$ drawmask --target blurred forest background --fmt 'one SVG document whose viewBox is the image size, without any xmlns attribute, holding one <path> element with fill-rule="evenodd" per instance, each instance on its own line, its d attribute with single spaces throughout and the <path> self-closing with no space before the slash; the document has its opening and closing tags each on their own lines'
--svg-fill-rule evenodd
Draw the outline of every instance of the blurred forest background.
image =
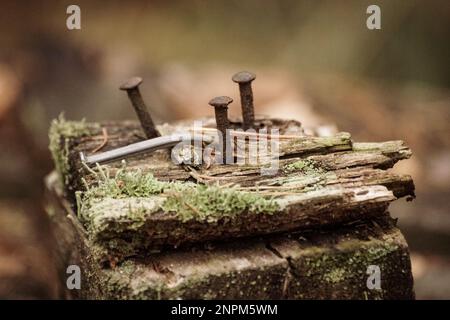
<svg viewBox="0 0 450 320">
<path fill-rule="evenodd" d="M 117 88 L 128 76 L 139 75 L 144 78 L 142 92 L 157 122 L 213 115 L 206 102 L 213 96 L 228 95 L 237 98 L 238 90 L 230 78 L 234 72 L 246 69 L 258 74 L 254 86 L 256 113 L 299 119 L 307 128 L 322 125 L 348 132 L 358 141 L 405 140 L 413 150 L 413 158 L 398 164 L 394 170 L 413 175 L 418 197 L 412 202 L 399 201 L 391 206 L 391 214 L 397 218 L 411 248 L 417 298 L 450 298 L 450 77 L 449 67 L 450 47 L 450 4 L 448 0 L 417 1 L 413 0 L 367 1 L 306 1 L 294 0 L 272 1 L 242 0 L 214 1 L 75 1 L 81 8 L 81 30 L 68 31 L 66 27 L 66 9 L 73 1 L 1 1 L 0 6 L 0 200 L 0 298 L 54 298 L 59 296 L 58 285 L 48 249 L 51 243 L 46 215 L 41 207 L 44 176 L 52 170 L 47 134 L 50 121 L 64 111 L 67 118 L 93 120 L 134 119 L 135 115 L 125 94 Z M 366 8 L 371 4 L 380 5 L 382 29 L 373 31 L 366 29 Z"/>
</svg>

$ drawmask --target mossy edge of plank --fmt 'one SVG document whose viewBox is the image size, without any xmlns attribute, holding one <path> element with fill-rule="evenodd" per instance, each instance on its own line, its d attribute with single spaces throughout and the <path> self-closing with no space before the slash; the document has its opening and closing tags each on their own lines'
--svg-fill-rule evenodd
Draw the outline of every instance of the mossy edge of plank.
<svg viewBox="0 0 450 320">
<path fill-rule="evenodd" d="M 335 229 L 303 233 L 296 233 L 226 242 L 220 242 L 188 249 L 174 250 L 126 259 L 112 268 L 99 264 L 96 246 L 90 241 L 71 208 L 70 203 L 64 198 L 53 173 L 46 181 L 47 208 L 51 211 L 54 230 L 61 259 L 60 272 L 65 276 L 65 268 L 71 264 L 80 265 L 82 272 L 82 283 L 81 290 L 74 292 L 75 298 L 98 299 L 413 299 L 414 295 L 410 261 L 407 244 L 392 220 L 386 215 L 373 220 L 361 221 Z M 368 265 L 378 265 L 381 270 L 381 290 L 369 290 L 366 284 L 368 276 L 366 272 Z"/>
<path fill-rule="evenodd" d="M 178 198 L 173 192 L 169 196 L 175 204 L 167 212 L 166 192 L 146 193 L 142 196 L 126 195 L 95 198 L 92 203 L 82 199 L 78 202 L 79 216 L 92 241 L 104 249 L 105 258 L 120 259 L 143 252 L 209 240 L 265 234 L 338 224 L 383 214 L 390 202 L 399 197 L 415 195 L 411 176 L 396 175 L 381 169 L 392 166 L 396 161 L 410 157 L 411 151 L 400 141 L 377 143 L 352 143 L 349 134 L 341 133 L 335 136 L 323 138 L 302 136 L 281 146 L 282 154 L 289 154 L 289 159 L 281 159 L 281 174 L 275 177 L 265 178 L 255 174 L 260 168 L 233 165 L 217 166 L 211 169 L 191 169 L 188 173 L 184 167 L 172 164 L 165 153 L 161 152 L 131 159 L 128 165 L 129 170 L 147 170 L 160 179 L 173 172 L 168 178 L 182 182 L 193 178 L 207 189 L 209 180 L 218 185 L 235 181 L 246 191 L 257 195 L 270 192 L 270 188 L 285 189 L 292 194 L 276 200 L 277 209 L 265 200 L 253 198 L 249 201 L 258 201 L 259 213 L 249 212 L 246 207 L 233 217 L 224 213 L 222 218 L 204 214 L 196 205 L 190 202 L 184 189 Z M 73 197 L 75 191 L 82 187 L 80 181 L 86 178 L 88 184 L 98 183 L 88 175 L 80 164 L 78 152 L 90 150 L 94 144 L 92 134 L 101 127 L 97 124 L 69 122 L 68 126 L 78 130 L 61 130 L 61 150 L 70 165 L 67 180 L 71 181 L 68 198 Z M 117 147 L 136 140 L 136 125 L 125 122 L 117 124 L 105 124 L 113 134 L 107 148 Z M 235 198 L 244 192 L 224 193 Z M 189 211 L 191 215 L 181 215 L 181 210 Z M 188 218 L 202 216 L 195 211 L 203 214 L 202 220 Z M 116 184 L 124 184 L 124 179 L 117 179 Z M 169 133 L 175 128 L 168 126 L 165 130 Z M 117 166 L 111 165 L 112 172 L 117 172 Z M 201 199 L 201 193 L 194 192 L 194 196 Z M 252 206 L 251 202 L 244 202 L 244 206 Z"/>
</svg>

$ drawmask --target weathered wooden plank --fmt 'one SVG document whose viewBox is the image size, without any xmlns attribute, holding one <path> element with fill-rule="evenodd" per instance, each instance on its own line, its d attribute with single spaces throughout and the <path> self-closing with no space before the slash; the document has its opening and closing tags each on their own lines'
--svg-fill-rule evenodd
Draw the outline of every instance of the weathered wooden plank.
<svg viewBox="0 0 450 320">
<path fill-rule="evenodd" d="M 302 172 L 302 170 L 295 170 L 282 173 L 280 175 L 272 177 L 260 176 L 260 169 L 248 168 L 248 169 L 236 167 L 234 171 L 230 169 L 224 173 L 220 174 L 209 175 L 207 171 L 198 171 L 191 169 L 191 176 L 199 182 L 207 184 L 229 185 L 233 183 L 242 187 L 241 190 L 256 190 L 261 193 L 270 188 L 280 191 L 305 190 L 309 187 L 314 189 L 314 186 L 337 185 L 342 185 L 343 187 L 369 185 L 383 185 L 393 192 L 397 198 L 408 196 L 414 197 L 414 185 L 411 176 L 395 174 L 391 172 L 383 170 L 370 168 L 372 166 L 361 166 L 342 169 L 337 168 L 329 171 L 323 170 L 308 172 Z M 293 161 L 280 161 L 280 168 L 286 168 L 297 162 Z M 311 161 L 309 157 L 301 161 Z M 322 168 L 319 164 L 317 168 Z"/>
<path fill-rule="evenodd" d="M 276 254 L 289 262 L 289 275 L 285 286 L 288 297 L 295 299 L 356 299 L 414 299 L 413 284 L 409 254 L 404 238 L 399 231 L 389 227 L 390 223 L 385 220 L 371 220 L 352 225 L 350 232 L 346 227 L 335 230 L 332 235 L 314 232 L 310 238 L 307 233 L 297 237 L 273 239 L 269 242 L 271 248 Z M 368 284 L 368 267 L 379 268 L 380 284 L 380 289 L 371 290 L 361 283 Z"/>
<path fill-rule="evenodd" d="M 155 250 L 200 242 L 275 233 L 286 231 L 338 224 L 348 222 L 356 219 L 367 218 L 383 214 L 387 208 L 388 202 L 394 199 L 391 193 L 383 187 L 362 187 L 351 191 L 337 190 L 328 193 L 324 196 L 319 194 L 309 193 L 307 197 L 301 198 L 285 198 L 285 202 L 288 206 L 285 210 L 271 214 L 257 214 L 250 212 L 243 212 L 235 219 L 227 217 L 220 218 L 215 221 L 199 221 L 194 219 L 183 222 L 175 213 L 158 211 L 146 216 L 137 224 L 133 216 L 134 212 L 146 206 L 153 206 L 152 200 L 146 202 L 142 199 L 121 199 L 113 200 L 109 199 L 89 209 L 96 211 L 96 218 L 86 223 L 91 239 L 107 250 L 108 254 L 119 258 L 137 254 L 150 250 Z"/>
<path fill-rule="evenodd" d="M 360 166 L 371 166 L 377 168 L 384 168 L 392 166 L 396 161 L 408 158 L 411 151 L 400 141 L 395 141 L 383 143 L 355 143 L 356 149 L 352 149 L 352 143 L 347 133 L 341 133 L 333 137 L 312 137 L 304 136 L 300 138 L 281 142 L 280 149 L 280 167 L 302 159 L 307 159 L 315 162 L 319 166 L 327 171 Z M 176 180 L 185 181 L 193 176 L 185 167 L 173 164 L 169 156 L 169 152 L 159 151 L 154 153 L 134 156 L 127 160 L 128 169 L 138 168 L 144 171 L 151 171 L 159 180 Z M 87 174 L 80 164 L 79 155 L 80 150 L 88 153 L 97 148 L 102 138 L 98 128 L 92 132 L 92 136 L 70 139 L 70 145 L 68 149 L 69 164 L 72 169 L 68 179 L 72 190 L 79 190 L 83 188 L 80 178 Z M 105 123 L 100 125 L 109 132 L 107 145 L 100 151 L 105 151 L 142 140 L 139 127 L 134 122 L 124 122 L 122 123 Z M 226 179 L 240 179 L 243 183 L 247 180 L 254 182 L 261 178 L 259 165 L 214 165 L 208 169 L 199 168 L 202 175 L 222 177 Z M 159 130 L 167 134 L 183 128 L 187 128 L 185 122 L 175 125 L 166 125 L 159 127 Z M 120 162 L 108 164 L 113 168 L 120 168 Z M 283 160 L 287 156 L 294 159 Z M 114 175 L 114 170 L 110 171 Z"/>
<path fill-rule="evenodd" d="M 100 264 L 98 247 L 91 241 L 56 185 L 55 179 L 47 179 L 47 207 L 51 209 L 61 257 L 61 272 L 65 276 L 65 266 L 72 264 L 80 265 L 82 272 L 81 291 L 72 291 L 76 298 L 103 299 L 330 299 L 410 299 L 414 297 L 407 245 L 399 231 L 387 216 L 365 222 L 361 221 L 338 229 L 295 233 L 265 238 L 248 238 L 244 241 L 210 242 L 190 248 L 143 255 L 119 263 L 111 268 Z M 366 284 L 367 280 L 366 269 L 374 263 L 381 268 L 381 290 L 369 290 Z"/>
<path fill-rule="evenodd" d="M 341 133 L 331 137 L 317 137 L 303 136 L 282 140 L 280 147 L 280 169 L 275 176 L 260 175 L 261 165 L 213 165 L 209 167 L 192 167 L 173 164 L 166 150 L 131 158 L 127 166 L 128 175 L 115 163 L 108 166 L 108 178 L 100 167 L 98 173 L 87 169 L 81 165 L 78 153 L 95 149 L 99 142 L 99 127 L 91 126 L 90 134 L 64 136 L 64 130 L 61 136 L 61 153 L 66 153 L 68 170 L 65 177 L 67 196 L 75 204 L 75 191 L 89 190 L 79 194 L 77 205 L 81 222 L 88 233 L 91 240 L 104 249 L 104 257 L 117 259 L 147 251 L 192 244 L 197 242 L 274 233 L 340 224 L 383 214 L 390 202 L 399 197 L 414 196 L 414 186 L 411 177 L 393 174 L 380 168 L 391 167 L 396 161 L 407 158 L 412 154 L 402 141 L 375 143 L 352 143 L 349 133 Z M 104 151 L 140 140 L 140 132 L 134 123 L 103 123 L 110 134 Z M 162 126 L 159 130 L 166 134 L 186 128 L 186 123 Z M 270 124 L 270 120 L 266 119 L 266 125 L 279 126 L 282 135 L 286 124 L 280 121 Z M 173 184 L 164 184 L 160 181 L 177 181 Z M 185 184 L 189 179 L 196 184 Z"/>
<path fill-rule="evenodd" d="M 327 174 L 318 189 L 313 176 L 289 181 L 284 180 L 280 187 L 261 185 L 243 190 L 257 188 L 258 194 L 274 193 L 274 187 L 280 195 L 274 201 L 280 209 L 268 214 L 244 211 L 236 218 L 225 215 L 221 218 L 210 220 L 206 219 L 202 220 L 196 219 L 183 220 L 176 212 L 168 212 L 156 207 L 164 202 L 164 193 L 159 195 L 150 195 L 145 198 L 122 197 L 118 199 L 107 198 L 96 202 L 86 210 L 94 212 L 95 218 L 84 221 L 93 239 L 108 249 L 109 254 L 120 256 L 132 255 L 150 249 L 158 249 L 203 241 L 272 233 L 330 225 L 336 225 L 350 221 L 381 215 L 387 208 L 388 204 L 397 198 L 384 185 L 391 187 L 397 196 L 412 195 L 411 179 L 401 180 L 395 175 L 390 175 L 385 171 L 366 168 L 362 170 L 342 170 Z M 193 211 L 198 210 L 194 202 L 190 202 Z M 143 210 L 147 210 L 151 214 L 138 215 Z"/>
</svg>

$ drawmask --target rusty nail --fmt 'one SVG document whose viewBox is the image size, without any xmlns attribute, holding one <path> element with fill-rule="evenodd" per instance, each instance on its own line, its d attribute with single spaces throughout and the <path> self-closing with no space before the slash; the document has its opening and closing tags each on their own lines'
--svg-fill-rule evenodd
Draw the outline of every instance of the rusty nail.
<svg viewBox="0 0 450 320">
<path fill-rule="evenodd" d="M 251 83 L 256 77 L 254 74 L 246 71 L 242 71 L 235 74 L 232 78 L 234 82 L 239 84 L 242 111 L 243 119 L 243 124 L 244 130 L 254 127 L 254 121 L 255 117 L 254 115 L 253 94 L 252 90 Z"/>
<path fill-rule="evenodd" d="M 160 134 L 156 128 L 148 110 L 143 100 L 139 90 L 139 86 L 143 81 L 143 79 L 139 77 L 132 77 L 120 86 L 120 90 L 123 90 L 127 92 L 128 96 L 131 101 L 145 134 L 148 139 L 155 138 L 160 136 Z"/>
<path fill-rule="evenodd" d="M 222 154 L 223 162 L 226 163 L 226 155 L 229 154 L 231 156 L 230 152 L 227 152 L 227 145 L 230 145 L 229 138 L 227 131 L 229 128 L 228 111 L 228 106 L 233 100 L 232 98 L 225 96 L 216 97 L 209 101 L 209 105 L 213 106 L 215 110 L 216 125 L 217 129 L 221 132 L 223 140 L 222 141 Z"/>
</svg>

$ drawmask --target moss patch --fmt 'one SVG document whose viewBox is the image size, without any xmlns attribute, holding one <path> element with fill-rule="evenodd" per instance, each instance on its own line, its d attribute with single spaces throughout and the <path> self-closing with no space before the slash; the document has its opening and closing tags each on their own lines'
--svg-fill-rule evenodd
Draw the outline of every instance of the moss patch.
<svg viewBox="0 0 450 320">
<path fill-rule="evenodd" d="M 91 134 L 95 130 L 101 127 L 95 123 L 86 123 L 84 119 L 80 121 L 67 121 L 62 113 L 58 118 L 52 121 L 49 132 L 49 148 L 57 171 L 61 181 L 64 185 L 68 184 L 70 177 L 70 168 L 68 156 L 69 154 L 69 148 L 71 139 Z"/>
<path fill-rule="evenodd" d="M 215 186 L 196 185 L 193 187 L 188 187 L 184 186 L 180 188 L 177 185 L 169 191 L 169 196 L 162 207 L 165 211 L 172 212 L 176 212 L 183 222 L 193 219 L 203 221 L 213 222 L 223 217 L 228 217 L 233 218 L 246 211 L 257 213 L 272 214 L 280 209 L 278 205 L 273 199 L 267 199 L 255 193 L 238 191 L 234 188 L 226 188 Z"/>
<path fill-rule="evenodd" d="M 283 170 L 285 173 L 300 172 L 306 175 L 310 175 L 321 174 L 325 172 L 315 161 L 307 159 L 304 159 L 288 164 L 283 167 Z"/>
<path fill-rule="evenodd" d="M 317 247 L 311 247 L 306 250 L 300 255 L 291 259 L 291 264 L 293 271 L 298 277 L 298 282 L 294 286 L 301 286 L 314 288 L 314 285 L 319 285 L 324 296 L 328 298 L 334 298 L 335 293 L 339 292 L 350 299 L 360 298 L 365 294 L 367 299 L 380 299 L 384 298 L 386 282 L 396 271 L 398 266 L 392 264 L 392 261 L 401 261 L 394 256 L 402 253 L 398 243 L 393 242 L 388 236 L 386 239 L 373 239 L 369 241 L 352 240 L 344 241 L 338 244 L 334 250 Z M 376 265 L 380 266 L 382 273 L 382 290 L 368 290 L 364 294 L 365 284 L 368 276 L 365 271 L 369 265 Z M 310 292 L 306 294 L 313 296 L 315 292 Z"/>
<path fill-rule="evenodd" d="M 147 253 L 157 250 L 162 239 L 169 238 L 181 232 L 187 232 L 183 228 L 185 222 L 192 220 L 200 222 L 213 224 L 220 219 L 226 218 L 233 219 L 242 213 L 269 214 L 279 211 L 279 204 L 273 198 L 265 198 L 255 193 L 245 192 L 231 188 L 227 189 L 219 186 L 208 186 L 187 182 L 165 182 L 157 180 L 151 173 L 146 173 L 139 170 L 128 171 L 124 165 L 111 177 L 108 167 L 97 166 L 96 170 L 87 168 L 93 176 L 93 184 L 89 185 L 85 183 L 86 191 L 77 191 L 76 195 L 79 218 L 88 232 L 91 241 L 105 250 L 99 253 L 105 263 L 111 258 L 121 260 L 125 257 L 131 256 L 143 251 Z M 152 222 L 164 220 L 164 217 L 181 222 L 174 225 L 161 229 L 154 227 Z"/>
<path fill-rule="evenodd" d="M 107 167 L 98 166 L 96 171 L 90 169 L 97 181 L 95 185 L 90 188 L 86 183 L 86 191 L 77 193 L 79 213 L 82 219 L 91 221 L 97 215 L 91 210 L 99 206 L 99 200 L 103 203 L 105 199 L 124 199 L 134 202 L 140 198 L 155 199 L 155 196 L 166 199 L 158 207 L 166 212 L 173 212 L 184 222 L 191 220 L 214 222 L 223 217 L 235 217 L 244 212 L 272 214 L 279 210 L 279 206 L 273 198 L 266 198 L 256 193 L 240 191 L 234 188 L 225 188 L 218 186 L 207 186 L 199 184 L 176 182 L 163 182 L 158 180 L 150 173 L 145 173 L 140 170 L 128 171 L 123 167 L 117 171 L 114 177 L 110 177 L 109 171 Z M 144 217 L 149 211 L 146 206 L 141 214 L 135 215 L 136 209 L 130 204 L 129 217 L 133 216 Z M 153 206 L 150 213 L 157 211 Z M 106 210 L 100 209 L 94 211 L 101 212 Z"/>
</svg>

